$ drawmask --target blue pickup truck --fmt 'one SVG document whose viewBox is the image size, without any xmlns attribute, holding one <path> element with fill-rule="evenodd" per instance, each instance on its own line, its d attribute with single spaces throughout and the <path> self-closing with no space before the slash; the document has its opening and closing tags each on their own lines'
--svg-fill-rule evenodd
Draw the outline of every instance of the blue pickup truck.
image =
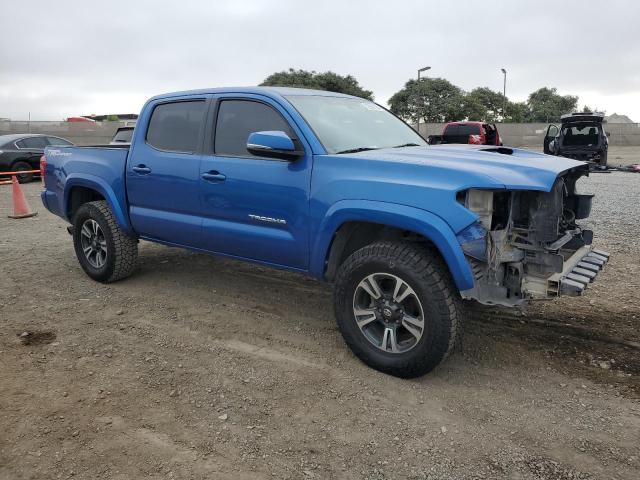
<svg viewBox="0 0 640 480">
<path fill-rule="evenodd" d="M 608 254 L 592 247 L 593 233 L 577 224 L 590 213 L 592 196 L 577 193 L 576 180 L 589 173 L 587 163 L 499 146 L 428 146 L 422 137 L 387 110 L 365 99 L 328 92 L 288 88 L 223 88 L 173 93 L 152 97 L 142 109 L 130 146 L 50 147 L 45 150 L 43 203 L 48 210 L 69 222 L 78 261 L 90 278 L 104 283 L 123 279 L 134 272 L 140 239 L 302 272 L 334 284 L 334 312 L 345 341 L 357 356 L 373 368 L 402 377 L 420 376 L 437 366 L 452 350 L 463 318 L 463 299 L 472 299 L 485 304 L 514 306 L 530 300 L 581 294 L 608 260 Z"/>
</svg>

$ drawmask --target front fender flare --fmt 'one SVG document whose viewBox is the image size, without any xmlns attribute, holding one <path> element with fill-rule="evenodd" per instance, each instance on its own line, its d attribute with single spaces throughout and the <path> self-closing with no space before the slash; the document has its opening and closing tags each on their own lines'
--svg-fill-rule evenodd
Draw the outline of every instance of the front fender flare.
<svg viewBox="0 0 640 480">
<path fill-rule="evenodd" d="M 128 215 L 126 205 L 126 198 L 120 198 L 109 183 L 97 176 L 84 173 L 82 174 L 71 174 L 65 179 L 63 212 L 70 223 L 72 219 L 68 217 L 70 197 L 71 192 L 74 187 L 84 187 L 92 189 L 99 193 L 104 197 L 115 217 L 117 223 L 127 234 L 134 234 Z"/>
<path fill-rule="evenodd" d="M 363 200 L 342 200 L 332 205 L 320 223 L 312 248 L 310 270 L 313 275 L 324 280 L 325 264 L 331 245 L 334 234 L 343 223 L 358 221 L 376 223 L 411 231 L 423 236 L 432 242 L 440 252 L 448 267 L 456 286 L 460 291 L 472 288 L 474 284 L 473 275 L 469 264 L 454 233 L 446 222 L 436 215 L 427 211 L 413 207 L 397 204 L 384 202 Z"/>
</svg>

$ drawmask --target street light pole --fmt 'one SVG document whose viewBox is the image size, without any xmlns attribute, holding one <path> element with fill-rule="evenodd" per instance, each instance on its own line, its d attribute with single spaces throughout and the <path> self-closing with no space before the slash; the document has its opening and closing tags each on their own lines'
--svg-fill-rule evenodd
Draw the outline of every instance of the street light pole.
<svg viewBox="0 0 640 480">
<path fill-rule="evenodd" d="M 432 68 L 429 66 L 428 66 L 418 69 L 417 73 L 417 77 L 418 85 L 419 86 L 421 78 L 420 74 L 422 72 L 430 70 Z M 419 117 L 417 120 L 416 129 L 419 134 Z"/>
<path fill-rule="evenodd" d="M 506 118 L 506 82 L 507 72 L 505 68 L 501 68 L 501 70 L 504 76 L 503 87 L 503 108 L 502 113 L 503 119 L 502 118 L 503 124 Z"/>
<path fill-rule="evenodd" d="M 418 69 L 417 73 L 418 83 L 420 82 L 421 78 L 420 74 L 424 71 L 430 70 L 432 68 L 429 66 L 427 66 L 420 69 Z"/>
</svg>

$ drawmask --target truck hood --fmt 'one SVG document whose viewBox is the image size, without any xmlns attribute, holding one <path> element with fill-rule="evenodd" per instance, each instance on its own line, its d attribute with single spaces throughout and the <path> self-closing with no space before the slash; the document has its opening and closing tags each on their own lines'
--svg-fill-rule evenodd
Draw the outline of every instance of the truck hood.
<svg viewBox="0 0 640 480">
<path fill-rule="evenodd" d="M 449 183 L 458 183 L 457 189 L 470 188 L 499 188 L 550 191 L 558 175 L 569 170 L 578 169 L 588 173 L 588 163 L 544 154 L 522 149 L 481 145 L 435 145 L 437 146 L 391 148 L 361 152 L 348 157 L 365 159 L 370 161 L 391 162 L 398 164 L 421 165 L 431 170 L 430 174 L 440 178 L 448 177 Z"/>
</svg>

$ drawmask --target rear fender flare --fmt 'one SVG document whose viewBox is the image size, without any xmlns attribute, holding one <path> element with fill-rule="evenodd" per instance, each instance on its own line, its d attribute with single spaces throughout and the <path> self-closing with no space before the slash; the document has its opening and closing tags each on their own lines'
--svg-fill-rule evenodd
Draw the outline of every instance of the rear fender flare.
<svg viewBox="0 0 640 480">
<path fill-rule="evenodd" d="M 328 257 L 335 232 L 346 222 L 362 221 L 381 224 L 406 230 L 419 234 L 432 242 L 440 252 L 448 267 L 456 286 L 460 291 L 472 288 L 474 284 L 471 268 L 463 253 L 455 234 L 446 222 L 436 215 L 425 210 L 398 204 L 384 202 L 361 200 L 343 200 L 332 205 L 320 223 L 312 248 L 310 267 L 311 273 L 318 278 L 324 279 L 325 264 Z"/>
<path fill-rule="evenodd" d="M 72 174 L 66 178 L 64 190 L 64 208 L 65 216 L 69 222 L 73 220 L 68 216 L 71 192 L 74 187 L 83 187 L 91 189 L 97 192 L 104 197 L 115 217 L 117 223 L 126 234 L 134 234 L 125 205 L 126 199 L 119 199 L 110 185 L 100 177 L 89 174 L 76 175 Z"/>
</svg>

